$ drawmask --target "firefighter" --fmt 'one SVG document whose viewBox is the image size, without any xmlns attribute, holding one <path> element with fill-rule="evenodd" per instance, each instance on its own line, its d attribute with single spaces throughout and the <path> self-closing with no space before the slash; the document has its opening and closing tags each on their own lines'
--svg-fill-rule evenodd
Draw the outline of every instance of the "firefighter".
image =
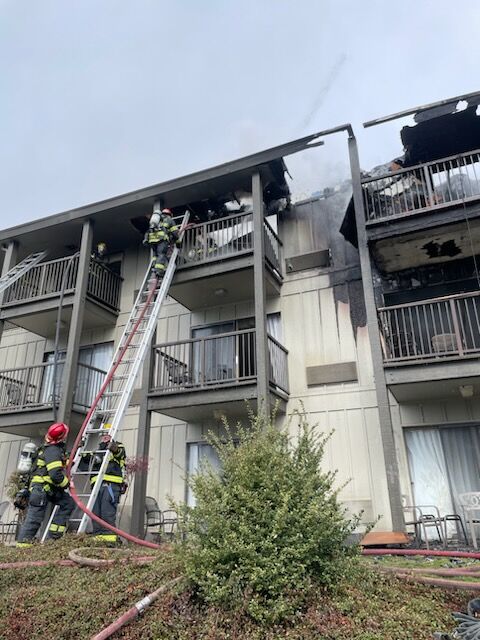
<svg viewBox="0 0 480 640">
<path fill-rule="evenodd" d="M 109 461 L 92 512 L 111 526 L 116 526 L 117 510 L 121 495 L 126 491 L 127 486 L 125 482 L 125 466 L 126 454 L 124 445 L 112 439 L 106 432 L 100 439 L 99 450 L 103 451 L 107 450 Z M 103 455 L 87 453 L 82 455 L 82 468 L 88 467 L 93 473 L 90 481 L 93 486 L 98 481 L 98 472 L 103 460 Z M 112 544 L 117 543 L 118 539 L 115 534 L 92 519 L 92 532 L 95 540 Z"/>
<path fill-rule="evenodd" d="M 154 272 L 159 278 L 163 277 L 168 265 L 168 259 L 167 255 L 171 245 L 174 243 L 179 247 L 181 243 L 179 238 L 178 229 L 174 222 L 169 209 L 164 209 L 159 213 L 156 209 L 150 217 L 149 228 L 144 238 L 143 243 L 151 248 L 154 255 L 152 266 Z"/>
<path fill-rule="evenodd" d="M 49 502 L 59 507 L 49 527 L 47 538 L 58 539 L 65 533 L 67 522 L 75 506 L 74 501 L 67 491 L 69 481 L 66 472 L 66 442 L 70 428 L 65 423 L 54 423 L 48 429 L 44 442 L 39 448 L 32 465 L 30 485 L 30 493 L 27 514 L 18 536 L 17 547 L 27 547 L 31 545 L 42 523 Z"/>
</svg>

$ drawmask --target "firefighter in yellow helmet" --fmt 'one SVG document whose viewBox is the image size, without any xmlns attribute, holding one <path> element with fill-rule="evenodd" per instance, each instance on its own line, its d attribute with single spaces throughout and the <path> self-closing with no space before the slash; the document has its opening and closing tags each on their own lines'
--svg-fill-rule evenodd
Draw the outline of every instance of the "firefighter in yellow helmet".
<svg viewBox="0 0 480 640">
<path fill-rule="evenodd" d="M 100 439 L 99 453 L 86 453 L 82 455 L 80 470 L 92 470 L 91 482 L 94 486 L 99 479 L 98 472 L 103 461 L 103 456 L 107 455 L 109 460 L 92 512 L 111 526 L 116 526 L 117 509 L 122 494 L 126 492 L 125 471 L 126 452 L 123 444 L 112 439 L 107 429 Z M 108 543 L 117 543 L 117 535 L 92 519 L 92 533 L 96 540 Z"/>
</svg>

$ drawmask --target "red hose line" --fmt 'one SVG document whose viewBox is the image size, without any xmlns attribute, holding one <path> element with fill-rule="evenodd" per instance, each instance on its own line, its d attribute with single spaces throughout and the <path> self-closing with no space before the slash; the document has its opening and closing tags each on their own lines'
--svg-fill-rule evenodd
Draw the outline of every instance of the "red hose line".
<svg viewBox="0 0 480 640">
<path fill-rule="evenodd" d="M 175 578 L 146 596 L 123 614 L 107 627 L 91 638 L 91 640 L 106 640 L 112 636 L 117 631 L 127 624 L 127 623 L 136 618 L 162 594 L 177 583 L 181 578 Z"/>
<path fill-rule="evenodd" d="M 480 559 L 480 552 L 472 552 L 450 551 L 434 550 L 412 549 L 387 549 L 383 548 L 379 549 L 369 549 L 362 549 L 362 555 L 403 555 L 437 556 L 446 557 L 467 558 Z"/>
<path fill-rule="evenodd" d="M 160 545 L 141 539 L 126 532 L 106 522 L 93 513 L 81 500 L 78 496 L 71 474 L 71 469 L 75 455 L 79 447 L 84 432 L 97 405 L 121 362 L 124 355 L 129 346 L 131 341 L 137 330 L 155 293 L 158 282 L 158 278 L 154 276 L 152 285 L 147 298 L 139 316 L 132 330 L 127 338 L 125 345 L 119 355 L 116 362 L 109 372 L 90 408 L 76 438 L 72 449 L 67 467 L 67 472 L 70 482 L 70 493 L 77 506 L 94 521 L 119 536 L 129 541 L 139 545 L 154 549 L 160 549 Z"/>
</svg>

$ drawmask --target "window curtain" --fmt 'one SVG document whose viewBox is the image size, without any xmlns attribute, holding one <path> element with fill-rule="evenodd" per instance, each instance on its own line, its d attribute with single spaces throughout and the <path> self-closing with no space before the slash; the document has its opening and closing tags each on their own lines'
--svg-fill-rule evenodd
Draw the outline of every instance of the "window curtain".
<svg viewBox="0 0 480 640">
<path fill-rule="evenodd" d="M 221 462 L 216 451 L 211 445 L 200 443 L 193 443 L 188 445 L 188 457 L 187 466 L 189 478 L 191 477 L 200 471 L 203 463 L 207 462 L 214 471 L 221 471 Z M 195 496 L 190 485 L 187 485 L 187 504 L 192 507 L 195 506 L 196 502 Z"/>
<path fill-rule="evenodd" d="M 436 505 L 442 515 L 454 513 L 462 514 L 458 498 L 459 494 L 471 491 L 480 491 L 480 427 L 476 425 L 469 427 L 428 428 L 406 431 L 406 441 L 415 505 L 430 504 Z M 454 523 L 450 524 L 449 534 L 455 530 Z"/>
<path fill-rule="evenodd" d="M 235 366 L 235 336 L 213 339 L 193 343 L 193 380 L 199 385 L 202 381 L 202 373 L 203 375 L 203 382 L 212 382 L 230 379 L 234 378 Z M 233 332 L 235 329 L 234 321 L 194 329 L 192 333 L 193 338 L 212 336 L 225 333 Z M 204 361 L 204 371 L 202 371 L 202 349 L 205 348 Z"/>
<path fill-rule="evenodd" d="M 453 505 L 448 477 L 447 466 L 440 433 L 438 429 L 417 429 L 406 432 L 406 442 L 410 465 L 410 470 L 414 500 L 414 504 L 418 506 L 425 505 L 436 505 L 442 515 L 453 512 Z M 429 527 L 426 532 L 432 539 L 437 537 L 436 529 Z M 422 513 L 435 513 L 431 510 L 422 509 Z"/>
<path fill-rule="evenodd" d="M 113 356 L 113 343 L 112 342 L 82 347 L 79 352 L 79 356 L 74 401 L 76 405 L 83 407 L 89 407 L 100 387 L 104 377 L 100 371 L 93 371 L 92 367 L 106 372 Z M 44 359 L 45 363 L 53 363 L 45 368 L 40 397 L 40 402 L 44 404 L 52 404 L 55 397 L 58 404 L 63 378 L 64 364 L 57 364 L 56 386 L 54 394 L 53 385 L 53 373 L 54 352 L 46 354 Z M 66 351 L 58 351 L 58 361 L 64 360 L 66 356 Z"/>
</svg>

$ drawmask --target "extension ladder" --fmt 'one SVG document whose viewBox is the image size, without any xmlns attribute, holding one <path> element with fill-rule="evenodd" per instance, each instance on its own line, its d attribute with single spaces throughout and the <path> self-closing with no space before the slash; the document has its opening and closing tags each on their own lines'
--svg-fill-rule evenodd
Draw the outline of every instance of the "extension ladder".
<svg viewBox="0 0 480 640">
<path fill-rule="evenodd" d="M 99 448 L 101 437 L 107 434 L 114 440 L 132 396 L 136 378 L 144 360 L 154 332 L 163 301 L 167 295 L 176 267 L 178 247 L 174 246 L 165 274 L 161 280 L 152 272 L 152 262 L 149 266 L 121 338 L 100 390 L 84 420 L 80 433 L 81 441 L 76 451 L 72 451 L 74 458 L 70 476 L 78 496 L 87 509 L 92 510 L 99 492 L 110 458 L 110 450 Z M 90 517 L 84 512 L 80 518 L 70 518 L 70 523 L 78 522 L 77 533 L 85 533 Z M 189 213 L 185 212 L 179 234 L 181 238 L 188 221 Z M 90 454 L 87 470 L 81 463 L 83 454 Z M 56 512 L 55 506 L 41 541 L 43 541 Z M 92 475 L 98 476 L 92 487 L 89 481 Z M 100 467 L 93 472 L 93 465 L 98 466 L 101 459 Z"/>
<path fill-rule="evenodd" d="M 43 251 L 36 253 L 32 253 L 7 272 L 4 276 L 0 278 L 0 293 L 10 286 L 32 268 L 38 264 L 47 254 L 47 251 Z"/>
</svg>

